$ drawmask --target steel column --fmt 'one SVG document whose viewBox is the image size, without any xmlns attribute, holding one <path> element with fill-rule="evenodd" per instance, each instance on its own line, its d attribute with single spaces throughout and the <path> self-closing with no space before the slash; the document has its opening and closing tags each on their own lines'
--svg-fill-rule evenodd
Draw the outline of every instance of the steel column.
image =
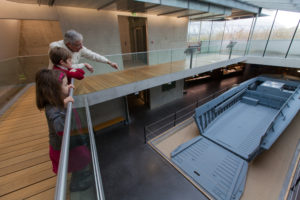
<svg viewBox="0 0 300 200">
<path fill-rule="evenodd" d="M 292 44 L 297 31 L 299 26 L 300 20 L 299 18 L 299 20 L 296 27 L 293 35 L 290 43 L 288 49 L 286 53 L 285 58 L 287 58 L 289 52 Z"/>
<path fill-rule="evenodd" d="M 249 33 L 249 34 L 245 50 L 244 55 L 246 55 L 248 53 L 250 46 L 254 31 L 254 30 L 256 23 L 258 14 L 257 13 L 255 18 L 253 18 L 251 26 Z"/>
<path fill-rule="evenodd" d="M 208 48 L 208 52 L 209 54 L 210 47 L 211 35 L 213 26 L 213 22 L 212 20 L 211 27 L 210 34 L 209 37 Z"/>
<path fill-rule="evenodd" d="M 265 54 L 269 41 L 273 28 L 275 21 L 277 16 L 278 10 L 276 10 L 275 16 L 270 30 L 266 45 L 263 53 L 263 58 L 265 55 Z"/>
<path fill-rule="evenodd" d="M 125 111 L 126 117 L 126 124 L 129 124 L 130 122 L 129 108 L 128 103 L 127 96 L 124 96 Z"/>
<path fill-rule="evenodd" d="M 225 31 L 226 25 L 226 20 L 225 20 L 223 33 L 222 36 L 221 45 L 220 49 L 220 53 L 218 54 L 221 54 L 223 41 Z"/>
</svg>

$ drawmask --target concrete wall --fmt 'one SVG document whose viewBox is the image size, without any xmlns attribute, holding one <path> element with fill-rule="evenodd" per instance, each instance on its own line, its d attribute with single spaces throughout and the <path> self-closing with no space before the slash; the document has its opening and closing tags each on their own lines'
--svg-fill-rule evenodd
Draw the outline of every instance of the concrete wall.
<svg viewBox="0 0 300 200">
<path fill-rule="evenodd" d="M 162 91 L 162 86 L 158 86 L 150 89 L 150 108 L 153 109 L 182 97 L 183 95 L 184 80 L 183 79 L 181 80 L 176 81 L 176 87 L 172 89 L 166 91 Z"/>
<path fill-rule="evenodd" d="M 120 38 L 122 53 L 129 53 L 131 52 L 131 48 L 130 35 L 129 24 L 128 17 L 126 16 L 118 16 L 118 21 L 120 34 Z"/>
<path fill-rule="evenodd" d="M 90 107 L 91 115 L 92 122 L 94 126 L 108 121 L 113 119 L 117 117 L 124 117 L 122 118 L 126 119 L 125 105 L 124 98 L 122 97 L 120 98 L 119 98 L 108 101 L 98 104 L 94 105 Z"/>
<path fill-rule="evenodd" d="M 34 4 L 26 4 L 11 2 L 13 1 L 0 0 L 0 6 L 1 10 L 0 15 L 0 19 L 25 19 L 46 20 L 58 20 L 58 16 L 56 10 L 57 9 L 52 8 L 52 7 Z"/>
<path fill-rule="evenodd" d="M 23 56 L 38 55 L 48 54 L 49 44 L 53 41 L 61 40 L 63 39 L 63 35 L 58 21 L 42 20 L 20 20 L 21 22 L 21 26 L 19 56 Z"/>
<path fill-rule="evenodd" d="M 185 59 L 184 51 L 187 46 L 187 35 L 188 19 L 182 18 L 159 16 L 147 15 L 148 31 L 148 50 L 171 49 L 175 49 L 171 51 L 169 50 L 162 51 L 155 53 L 154 52 L 149 54 L 149 65 L 152 65 L 164 63 L 172 61 L 176 61 Z"/>
<path fill-rule="evenodd" d="M 1 29 L 0 34 L 0 60 L 7 58 L 10 58 L 18 56 L 19 46 L 20 25 L 20 21 L 18 20 L 12 20 L 0 19 L 0 25 Z"/>
<path fill-rule="evenodd" d="M 120 38 L 118 24 L 118 18 L 116 12 L 104 11 L 103 10 L 100 12 L 95 9 L 86 9 L 66 7 L 56 7 L 58 13 L 62 31 L 64 32 L 70 29 L 75 29 L 83 35 L 84 39 L 84 45 L 88 48 L 103 55 L 114 54 L 120 54 L 121 52 Z M 109 66 L 110 65 L 95 62 L 84 59 L 83 58 L 82 62 L 87 62 L 91 64 L 95 67 L 94 75 L 102 73 L 106 73 L 116 71 Z M 117 63 L 122 70 L 123 66 L 122 57 L 119 55 L 112 56 L 108 56 L 107 58 L 112 61 Z"/>
</svg>

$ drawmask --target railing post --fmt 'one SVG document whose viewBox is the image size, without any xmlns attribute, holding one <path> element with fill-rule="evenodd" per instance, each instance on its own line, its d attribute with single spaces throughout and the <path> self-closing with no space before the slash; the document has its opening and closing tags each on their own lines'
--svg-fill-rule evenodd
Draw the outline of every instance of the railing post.
<svg viewBox="0 0 300 200">
<path fill-rule="evenodd" d="M 97 197 L 98 200 L 105 200 L 104 191 L 101 176 L 98 158 L 97 149 L 95 140 L 94 136 L 93 127 L 91 119 L 88 101 L 86 95 L 85 98 L 85 106 L 87 121 L 88 129 L 90 140 L 90 146 L 92 158 L 93 167 L 95 182 L 95 186 Z"/>
</svg>

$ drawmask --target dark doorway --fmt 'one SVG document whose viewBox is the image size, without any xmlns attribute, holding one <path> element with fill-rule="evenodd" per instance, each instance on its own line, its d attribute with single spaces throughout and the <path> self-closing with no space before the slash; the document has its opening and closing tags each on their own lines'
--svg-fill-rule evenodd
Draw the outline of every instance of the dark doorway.
<svg viewBox="0 0 300 200">
<path fill-rule="evenodd" d="M 148 89 L 135 93 L 136 94 L 131 94 L 127 96 L 128 101 L 129 113 L 130 115 L 137 112 L 148 110 L 150 107 L 150 90 Z"/>
</svg>

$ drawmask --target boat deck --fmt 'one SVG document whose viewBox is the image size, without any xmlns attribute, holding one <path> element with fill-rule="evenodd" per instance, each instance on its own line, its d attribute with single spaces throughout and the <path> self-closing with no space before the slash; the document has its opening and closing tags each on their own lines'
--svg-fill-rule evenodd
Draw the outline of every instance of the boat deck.
<svg viewBox="0 0 300 200">
<path fill-rule="evenodd" d="M 260 138 L 263 136 L 264 132 L 272 121 L 278 110 L 272 108 L 260 105 L 251 105 L 244 103 L 240 101 L 233 106 L 226 112 L 219 116 L 218 120 L 214 121 L 213 126 L 208 127 L 205 133 L 206 136 L 215 141 L 216 141 L 226 148 L 230 149 L 236 152 L 244 157 L 248 157 L 249 154 L 253 152 L 260 142 Z"/>
</svg>

